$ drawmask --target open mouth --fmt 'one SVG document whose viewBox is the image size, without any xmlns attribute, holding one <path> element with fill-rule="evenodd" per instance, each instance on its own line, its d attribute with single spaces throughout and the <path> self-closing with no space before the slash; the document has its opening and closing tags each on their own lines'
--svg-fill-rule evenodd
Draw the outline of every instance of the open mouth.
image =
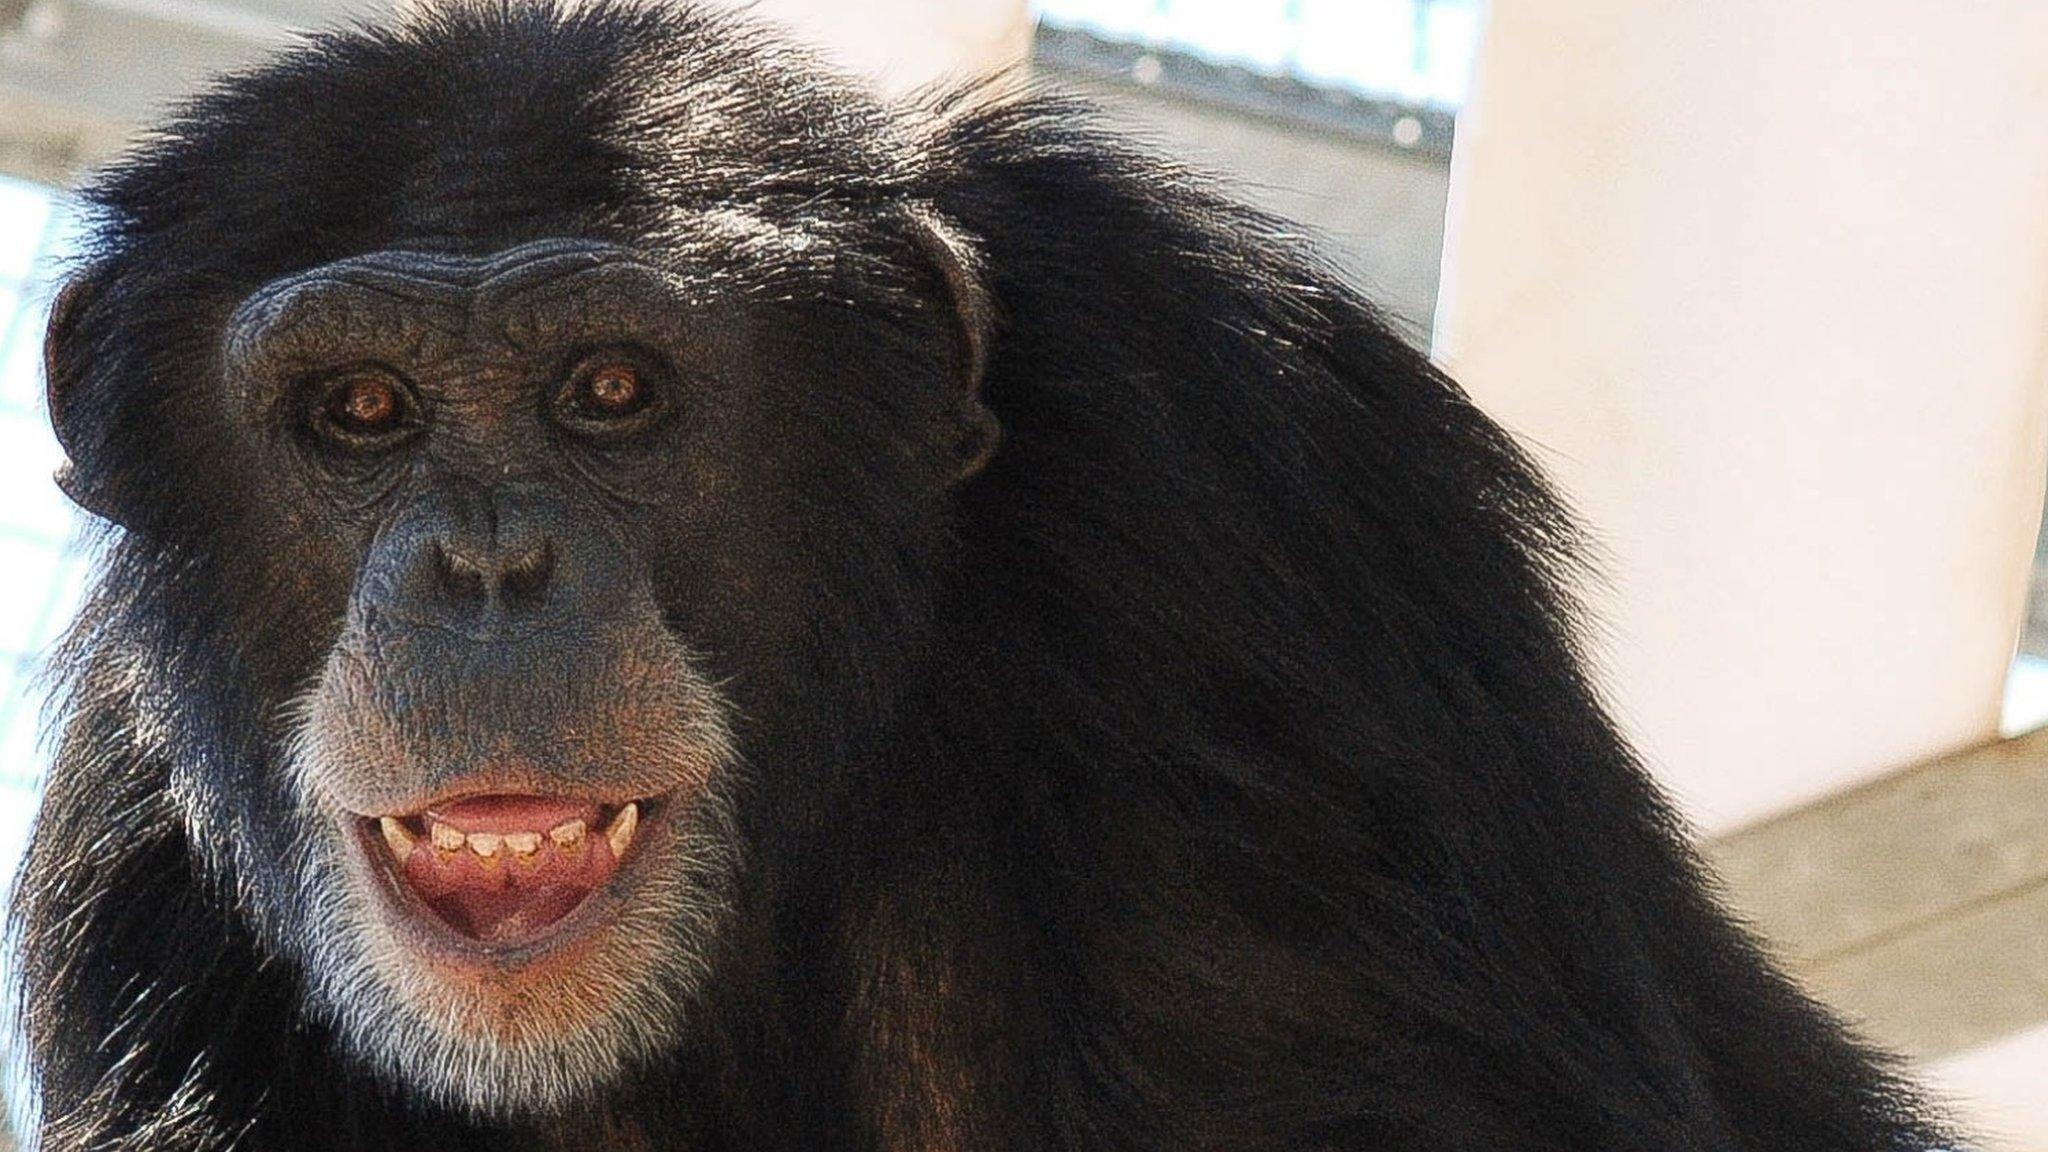
<svg viewBox="0 0 2048 1152">
<path fill-rule="evenodd" d="M 407 901 L 462 938 L 497 949 L 533 944 L 610 883 L 633 848 L 648 800 L 609 805 L 571 798 L 520 794 L 472 795 L 430 806 L 418 813 L 361 818 L 367 850 L 383 858 L 390 879 Z"/>
</svg>

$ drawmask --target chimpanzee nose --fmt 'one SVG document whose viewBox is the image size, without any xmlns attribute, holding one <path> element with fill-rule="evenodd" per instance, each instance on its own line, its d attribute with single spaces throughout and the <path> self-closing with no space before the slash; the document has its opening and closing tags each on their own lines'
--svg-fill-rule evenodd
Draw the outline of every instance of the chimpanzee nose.
<svg viewBox="0 0 2048 1152">
<path fill-rule="evenodd" d="M 577 531 L 575 519 L 553 494 L 524 485 L 486 489 L 478 484 L 448 482 L 421 496 L 380 534 L 358 593 L 359 604 L 385 615 L 481 639 L 559 625 L 589 606 L 571 603 L 584 597 L 588 565 L 575 565 L 575 552 L 565 534 Z"/>
<path fill-rule="evenodd" d="M 551 541 L 537 532 L 529 532 L 493 539 L 464 539 L 447 534 L 427 541 L 422 560 L 431 566 L 431 585 L 444 610 L 488 613 L 494 608 L 509 616 L 529 612 L 544 605 L 555 566 L 555 551 Z"/>
</svg>

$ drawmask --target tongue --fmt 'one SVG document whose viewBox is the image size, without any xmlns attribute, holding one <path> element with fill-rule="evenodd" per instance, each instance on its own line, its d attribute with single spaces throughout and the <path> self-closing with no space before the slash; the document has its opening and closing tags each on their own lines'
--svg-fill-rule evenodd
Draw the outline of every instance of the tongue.
<svg viewBox="0 0 2048 1152">
<path fill-rule="evenodd" d="M 491 857 L 480 856 L 469 846 L 446 852 L 423 840 L 401 869 L 406 882 L 437 915 L 458 932 L 485 943 L 514 944 L 533 937 L 575 909 L 616 871 L 618 864 L 600 828 L 601 811 L 595 806 L 531 796 L 502 796 L 464 800 L 431 810 L 427 818 L 466 833 L 538 833 L 539 850 L 522 856 L 502 840 Z M 546 832 L 577 818 L 585 821 L 585 835 L 569 847 L 555 843 Z"/>
</svg>

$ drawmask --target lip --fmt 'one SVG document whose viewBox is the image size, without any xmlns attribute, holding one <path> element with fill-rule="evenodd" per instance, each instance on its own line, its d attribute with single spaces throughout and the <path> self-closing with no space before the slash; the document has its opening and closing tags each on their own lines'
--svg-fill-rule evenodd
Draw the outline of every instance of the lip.
<svg viewBox="0 0 2048 1152">
<path fill-rule="evenodd" d="M 668 819 L 674 793 L 613 801 L 584 796 L 566 797 L 611 808 L 630 802 L 639 805 L 639 826 L 632 845 L 613 873 L 565 914 L 532 935 L 511 942 L 486 941 L 467 936 L 441 918 L 400 874 L 398 862 L 378 830 L 378 817 L 352 812 L 344 814 L 346 838 L 353 843 L 357 860 L 369 872 L 378 904 L 406 947 L 425 954 L 442 963 L 459 967 L 509 970 L 561 957 L 591 942 L 622 915 L 630 914 L 632 895 L 647 873 L 650 859 L 659 855 L 670 839 Z M 439 795 L 394 815 L 407 818 L 423 815 L 427 809 L 492 792 L 470 788 Z"/>
</svg>

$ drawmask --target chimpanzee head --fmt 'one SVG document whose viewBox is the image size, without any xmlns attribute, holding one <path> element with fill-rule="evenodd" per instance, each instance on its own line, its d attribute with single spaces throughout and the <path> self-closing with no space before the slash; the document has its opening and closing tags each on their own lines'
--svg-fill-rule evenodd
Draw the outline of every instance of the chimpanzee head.
<svg viewBox="0 0 2048 1152">
<path fill-rule="evenodd" d="M 88 193 L 98 215 L 89 262 L 59 301 L 48 342 L 51 414 L 71 461 L 66 490 L 123 528 L 95 611 L 101 642 L 84 690 L 125 695 L 163 763 L 182 836 L 268 952 L 301 971 L 308 1006 L 347 1050 L 409 1089 L 477 1112 L 555 1109 L 679 1042 L 736 917 L 733 892 L 750 825 L 774 811 L 829 815 L 864 740 L 890 712 L 926 629 L 956 493 L 992 453 L 997 431 L 977 392 L 985 324 L 972 244 L 922 200 L 914 151 L 871 99 L 704 16 L 594 7 L 577 15 L 449 9 L 394 33 L 328 36 L 209 92 Z"/>
</svg>

